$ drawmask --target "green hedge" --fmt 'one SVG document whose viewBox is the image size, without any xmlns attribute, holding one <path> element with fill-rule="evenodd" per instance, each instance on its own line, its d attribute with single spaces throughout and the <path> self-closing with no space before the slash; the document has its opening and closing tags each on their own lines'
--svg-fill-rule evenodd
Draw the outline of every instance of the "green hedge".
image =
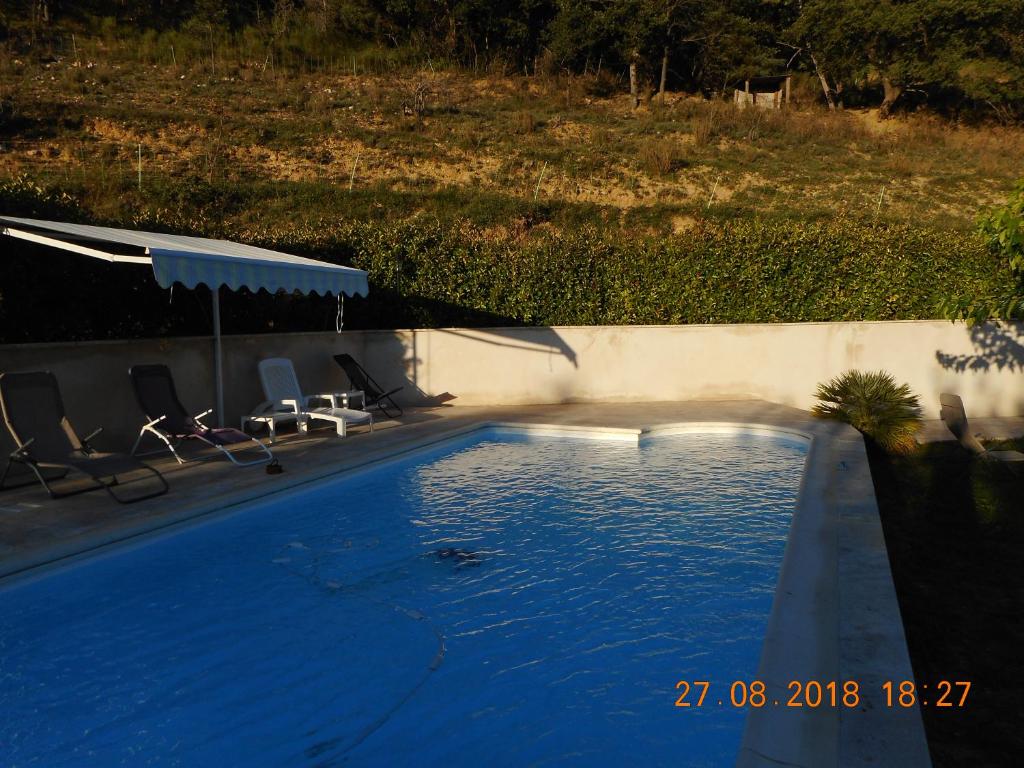
<svg viewBox="0 0 1024 768">
<path fill-rule="evenodd" d="M 287 250 L 336 259 L 369 271 L 373 291 L 364 319 L 378 327 L 476 324 L 478 318 L 541 325 L 721 323 L 916 319 L 937 318 L 936 305 L 949 294 L 982 294 L 1010 283 L 1011 274 L 975 234 L 843 223 L 805 225 L 743 220 L 702 226 L 668 238 L 617 236 L 590 230 L 535 235 L 525 242 L 496 241 L 471 228 L 415 223 L 388 228 L 369 223 L 302 228 L 262 241 Z"/>
<path fill-rule="evenodd" d="M 148 219 L 122 222 L 126 226 L 227 237 L 366 269 L 370 274 L 371 297 L 346 301 L 346 329 L 457 326 L 724 323 L 919 319 L 936 318 L 939 301 L 951 295 L 996 295 L 1013 281 L 1006 265 L 972 233 L 850 223 L 806 224 L 751 220 L 700 223 L 692 230 L 664 238 L 583 229 L 575 232 L 537 231 L 517 240 L 498 237 L 465 224 L 411 220 L 399 225 L 366 221 L 302 225 L 285 231 L 226 231 L 219 225 Z M 0 343 L 209 334 L 208 297 L 200 291 L 175 290 L 173 300 L 146 271 L 48 251 L 5 238 L 0 276 Z M 334 301 L 330 298 L 223 293 L 225 333 L 333 329 Z M 89 218 L 66 199 L 23 185 L 0 185 L 0 214 Z"/>
</svg>

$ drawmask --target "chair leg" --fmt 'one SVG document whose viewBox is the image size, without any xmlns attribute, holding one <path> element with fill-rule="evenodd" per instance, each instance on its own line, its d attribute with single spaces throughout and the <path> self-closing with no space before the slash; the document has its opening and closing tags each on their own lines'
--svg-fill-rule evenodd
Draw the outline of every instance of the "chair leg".
<svg viewBox="0 0 1024 768">
<path fill-rule="evenodd" d="M 185 464 L 186 462 L 177 452 L 176 447 L 181 444 L 179 439 L 175 444 L 159 431 L 148 426 L 144 426 L 140 431 L 139 435 L 132 448 L 130 454 L 134 456 L 145 434 L 148 432 L 152 433 L 156 438 L 163 442 L 179 464 Z"/>
<path fill-rule="evenodd" d="M 60 499 L 100 489 L 106 485 L 92 477 L 95 485 L 89 486 L 71 491 L 62 492 L 54 490 L 47 481 L 37 466 L 32 463 L 26 463 L 52 499 Z"/>
<path fill-rule="evenodd" d="M 0 475 L 0 490 L 11 490 L 28 486 L 29 485 L 34 485 L 38 478 L 38 474 L 33 471 L 33 474 L 36 474 L 36 479 L 31 479 L 12 485 L 8 485 L 6 481 L 13 465 L 22 463 L 10 457 L 2 475 Z M 55 480 L 63 479 L 68 474 L 66 469 L 53 478 Z"/>
<path fill-rule="evenodd" d="M 208 445 L 218 450 L 230 461 L 237 466 L 242 467 L 268 463 L 274 459 L 273 455 L 265 445 L 257 439 L 250 437 L 250 441 L 256 446 L 263 451 L 265 457 L 250 461 L 240 461 L 235 457 L 233 452 L 229 450 L 224 446 L 210 441 L 198 435 L 195 437 Z M 242 450 L 252 450 L 247 448 Z"/>
<path fill-rule="evenodd" d="M 169 491 L 169 486 L 162 474 L 153 468 L 147 465 L 143 465 L 140 469 L 144 469 L 151 473 L 160 481 L 161 487 L 159 490 L 140 496 L 127 499 L 121 498 L 112 490 L 114 486 L 120 485 L 120 482 L 116 475 L 111 476 L 112 482 L 108 484 L 98 480 L 97 481 L 107 492 L 114 500 L 121 504 L 128 504 L 153 498 L 163 495 Z"/>
<path fill-rule="evenodd" d="M 183 441 L 179 439 L 176 443 L 172 444 L 169 440 L 165 440 L 168 447 L 172 454 L 180 465 L 186 463 L 186 460 L 181 457 L 176 450 L 178 445 L 179 447 Z"/>
<path fill-rule="evenodd" d="M 394 416 L 389 416 L 389 418 L 395 418 L 399 417 L 403 415 L 403 410 L 399 404 L 390 396 L 387 396 L 387 399 L 393 409 L 394 408 L 398 413 Z"/>
<path fill-rule="evenodd" d="M 30 468 L 51 498 L 56 499 L 60 498 L 64 495 L 73 495 L 71 494 L 61 494 L 53 490 L 34 463 L 28 463 L 25 465 Z M 85 490 L 94 490 L 94 488 L 82 489 Z"/>
<path fill-rule="evenodd" d="M 145 433 L 145 426 L 140 431 L 138 436 L 130 451 L 130 455 L 135 455 L 138 449 L 142 439 Z"/>
<path fill-rule="evenodd" d="M 274 457 L 272 453 L 263 443 L 255 439 L 251 440 L 266 454 L 266 458 L 252 461 L 247 463 L 235 462 L 242 466 L 259 464 L 268 463 L 274 460 Z"/>
<path fill-rule="evenodd" d="M 0 488 L 2 488 L 12 465 L 16 463 L 26 466 L 34 475 L 36 479 L 43 487 L 52 499 L 60 499 L 108 487 L 105 483 L 93 478 L 95 485 L 88 486 L 70 491 L 63 491 L 55 490 L 49 483 L 41 470 L 34 462 L 9 458 L 8 463 L 0 480 Z M 59 475 L 52 480 L 63 480 L 70 471 L 70 467 L 64 467 Z M 30 480 L 29 482 L 9 487 L 17 488 L 32 484 Z M 145 467 L 151 471 L 157 472 L 151 468 Z M 161 481 L 166 485 L 161 475 Z"/>
</svg>

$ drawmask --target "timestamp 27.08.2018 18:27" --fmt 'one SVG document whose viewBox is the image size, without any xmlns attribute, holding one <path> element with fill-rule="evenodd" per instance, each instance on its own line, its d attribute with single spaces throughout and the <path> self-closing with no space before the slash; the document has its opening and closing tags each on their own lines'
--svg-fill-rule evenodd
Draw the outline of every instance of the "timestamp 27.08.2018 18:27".
<svg viewBox="0 0 1024 768">
<path fill-rule="evenodd" d="M 781 706 L 793 708 L 841 707 L 854 708 L 860 705 L 862 686 L 858 681 L 790 681 L 786 687 L 786 694 L 774 699 L 769 696 L 766 684 L 759 680 L 745 681 L 737 680 L 730 684 L 727 696 L 707 698 L 713 684 L 709 681 L 693 680 L 679 680 L 674 688 L 679 692 L 674 705 L 679 708 L 702 707 L 709 705 L 759 708 L 769 706 Z M 926 684 L 918 685 L 912 680 L 886 681 L 879 686 L 886 706 L 893 708 L 910 708 L 918 705 L 942 708 L 964 708 L 972 684 L 968 681 L 940 681 L 931 685 Z"/>
</svg>

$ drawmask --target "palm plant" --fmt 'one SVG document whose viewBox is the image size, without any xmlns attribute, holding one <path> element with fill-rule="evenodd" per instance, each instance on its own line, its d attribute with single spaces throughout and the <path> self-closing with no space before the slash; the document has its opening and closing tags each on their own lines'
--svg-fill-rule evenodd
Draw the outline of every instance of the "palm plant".
<svg viewBox="0 0 1024 768">
<path fill-rule="evenodd" d="M 821 401 L 812 408 L 814 415 L 838 420 L 851 425 L 884 450 L 894 453 L 911 453 L 916 447 L 916 435 L 922 427 L 921 410 L 918 398 L 906 384 L 898 385 L 893 377 L 883 371 L 869 372 L 850 370 L 826 383 L 819 385 L 815 395 Z"/>
</svg>

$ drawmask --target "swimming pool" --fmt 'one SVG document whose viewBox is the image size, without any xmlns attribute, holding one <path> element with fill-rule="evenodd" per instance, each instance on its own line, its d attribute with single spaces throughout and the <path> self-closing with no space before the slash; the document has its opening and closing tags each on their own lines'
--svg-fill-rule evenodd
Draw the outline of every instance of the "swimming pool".
<svg viewBox="0 0 1024 768">
<path fill-rule="evenodd" d="M 777 436 L 704 434 L 612 441 L 504 433 L 491 430 L 359 473 L 273 498 L 233 515 L 78 564 L 0 591 L 0 744 L 6 763 L 22 765 L 459 765 L 730 765 L 736 760 L 745 711 L 727 706 L 675 708 L 677 680 L 753 680 L 806 456 L 806 443 Z"/>
</svg>

